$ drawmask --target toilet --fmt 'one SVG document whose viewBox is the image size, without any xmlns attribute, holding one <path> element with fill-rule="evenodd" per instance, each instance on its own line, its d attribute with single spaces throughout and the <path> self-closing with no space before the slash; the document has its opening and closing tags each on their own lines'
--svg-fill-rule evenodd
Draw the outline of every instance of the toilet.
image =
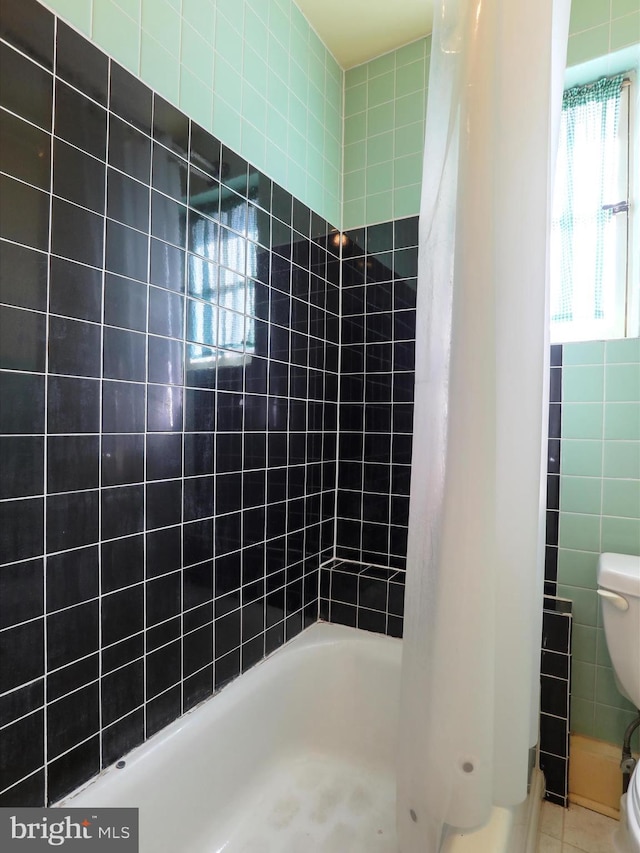
<svg viewBox="0 0 640 853">
<path fill-rule="evenodd" d="M 640 557 L 605 552 L 600 556 L 598 568 L 598 594 L 601 599 L 605 635 L 619 691 L 640 709 Z M 633 772 L 627 793 L 621 798 L 621 816 L 619 829 L 615 832 L 614 843 L 616 853 L 640 853 L 640 761 Z"/>
</svg>

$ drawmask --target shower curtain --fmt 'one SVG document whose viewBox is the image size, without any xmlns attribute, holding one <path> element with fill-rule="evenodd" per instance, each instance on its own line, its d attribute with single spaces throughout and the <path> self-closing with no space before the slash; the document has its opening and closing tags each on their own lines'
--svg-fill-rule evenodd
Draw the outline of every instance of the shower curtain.
<svg viewBox="0 0 640 853">
<path fill-rule="evenodd" d="M 570 0 L 436 0 L 429 89 L 422 198 L 417 318 L 416 389 L 399 743 L 397 822 L 400 853 L 437 853 L 449 827 L 468 829 L 484 824 L 493 805 L 515 805 L 527 796 L 528 749 L 536 743 L 544 540 L 548 354 L 548 242 L 551 192 L 568 30 Z"/>
</svg>

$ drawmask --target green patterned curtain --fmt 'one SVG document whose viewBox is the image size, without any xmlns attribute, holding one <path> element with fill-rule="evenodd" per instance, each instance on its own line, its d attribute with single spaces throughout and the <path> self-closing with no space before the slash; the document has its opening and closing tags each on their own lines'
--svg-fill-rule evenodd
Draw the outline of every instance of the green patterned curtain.
<svg viewBox="0 0 640 853">
<path fill-rule="evenodd" d="M 603 291 L 608 252 L 612 251 L 609 225 L 613 215 L 611 210 L 603 210 L 603 205 L 618 201 L 618 158 L 616 138 L 623 74 L 601 79 L 593 84 L 571 88 L 564 93 L 557 165 L 552 231 L 551 282 L 551 323 L 586 322 L 601 320 L 603 316 Z"/>
</svg>

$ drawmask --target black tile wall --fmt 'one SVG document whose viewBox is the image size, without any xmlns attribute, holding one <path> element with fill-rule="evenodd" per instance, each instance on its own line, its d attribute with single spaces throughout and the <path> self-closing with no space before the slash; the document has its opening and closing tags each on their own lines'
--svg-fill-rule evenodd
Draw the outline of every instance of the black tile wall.
<svg viewBox="0 0 640 853">
<path fill-rule="evenodd" d="M 39 805 L 55 801 L 245 670 L 318 617 L 319 565 L 333 555 L 337 440 L 340 241 L 325 222 L 32 0 L 2 0 L 0 24 L 0 507 L 0 805 Z"/>
</svg>

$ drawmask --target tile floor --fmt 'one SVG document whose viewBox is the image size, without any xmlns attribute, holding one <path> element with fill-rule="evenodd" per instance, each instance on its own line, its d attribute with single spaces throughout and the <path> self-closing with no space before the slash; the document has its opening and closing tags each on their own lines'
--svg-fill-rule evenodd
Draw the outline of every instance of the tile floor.
<svg viewBox="0 0 640 853">
<path fill-rule="evenodd" d="M 612 835 L 618 824 L 617 821 L 581 807 L 573 805 L 566 809 L 545 801 L 542 807 L 538 853 L 612 853 L 613 849 Z"/>
</svg>

